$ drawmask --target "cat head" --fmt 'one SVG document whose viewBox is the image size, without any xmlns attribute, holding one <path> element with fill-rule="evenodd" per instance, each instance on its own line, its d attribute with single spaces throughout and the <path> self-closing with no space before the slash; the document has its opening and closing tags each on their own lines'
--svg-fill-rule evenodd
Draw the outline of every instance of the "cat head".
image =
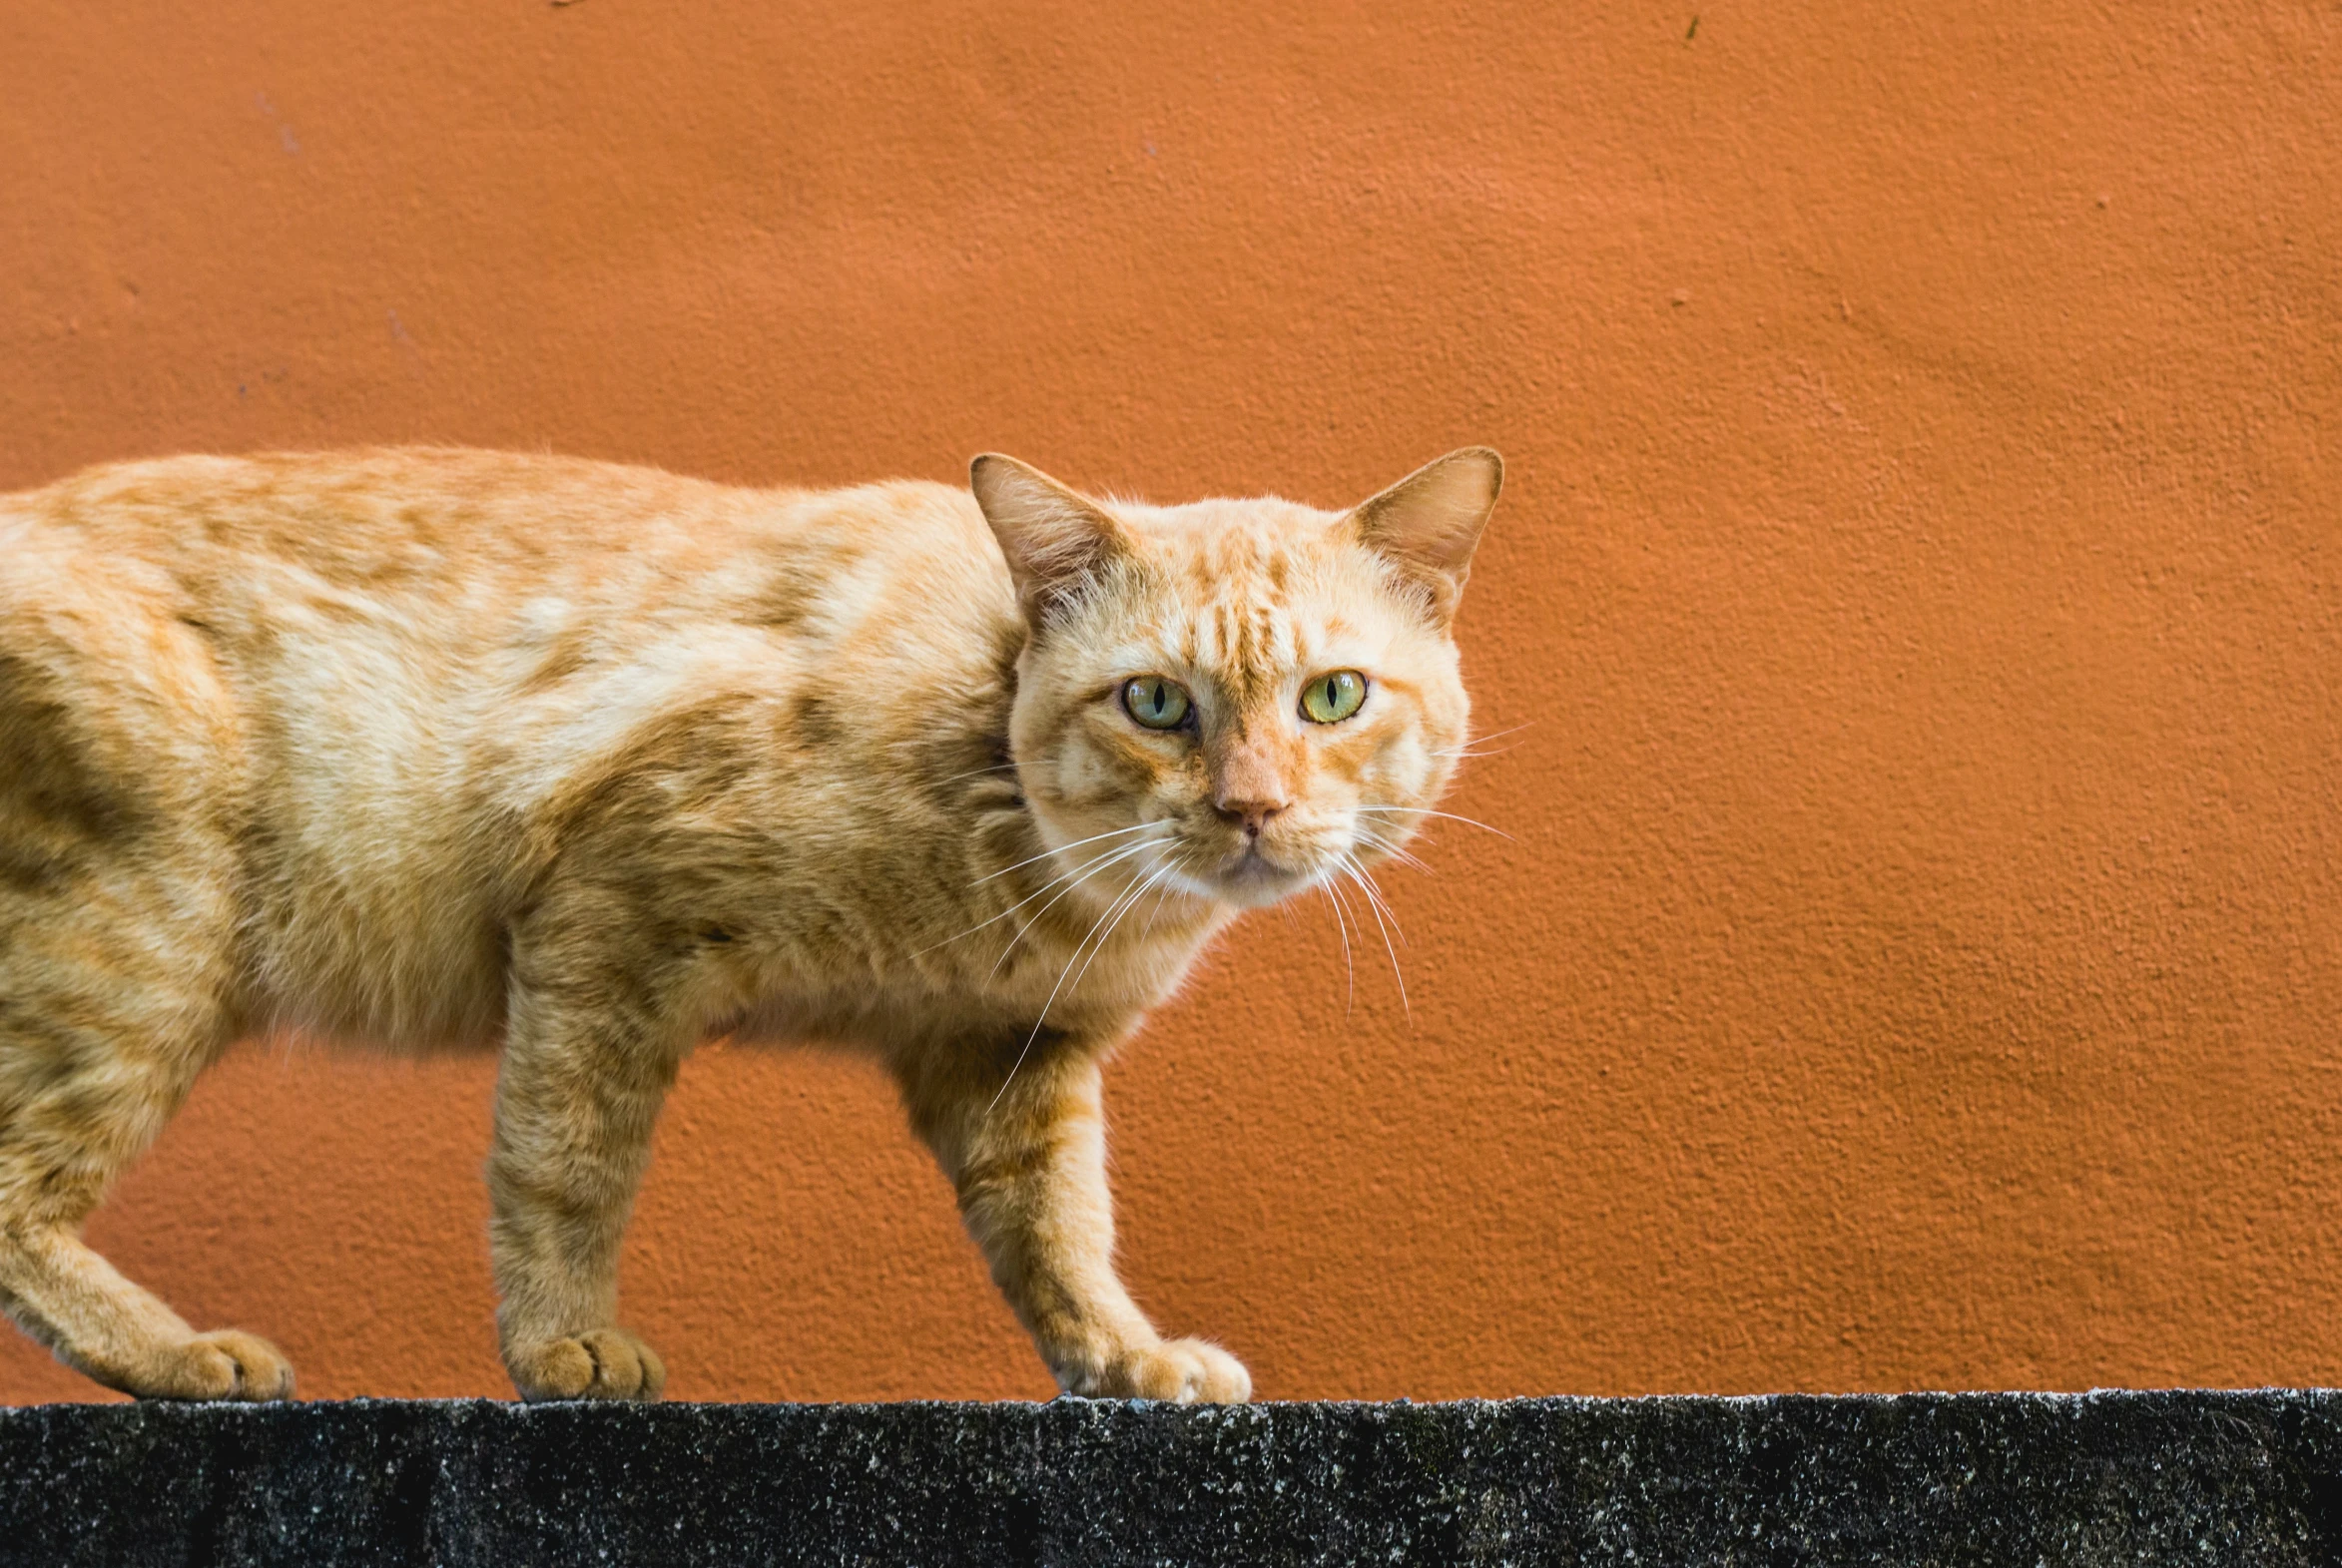
<svg viewBox="0 0 2342 1568">
<path fill-rule="evenodd" d="M 1396 853 L 1450 781 L 1469 718 L 1451 627 L 1472 555 L 1501 485 L 1501 460 L 1487 448 L 1465 448 L 1437 460 L 1348 512 L 1332 513 L 1277 499 L 1219 500 L 1162 508 L 1085 497 L 1019 461 L 989 454 L 973 461 L 972 490 L 1005 555 L 1028 626 L 1011 721 L 1011 747 L 1029 808 L 1064 871 L 1093 871 L 1085 890 L 1102 895 L 1155 885 L 1237 905 L 1265 905 Z"/>
</svg>

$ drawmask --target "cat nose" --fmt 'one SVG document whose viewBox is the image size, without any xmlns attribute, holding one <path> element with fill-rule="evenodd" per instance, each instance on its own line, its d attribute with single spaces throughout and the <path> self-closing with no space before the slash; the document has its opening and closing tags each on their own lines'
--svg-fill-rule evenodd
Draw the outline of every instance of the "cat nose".
<svg viewBox="0 0 2342 1568">
<path fill-rule="evenodd" d="M 1241 824 L 1249 837 L 1258 838 L 1269 819 L 1287 807 L 1288 801 L 1233 798 L 1224 794 L 1214 799 L 1214 806 L 1221 818 L 1232 824 Z"/>
<path fill-rule="evenodd" d="M 1214 759 L 1211 778 L 1213 806 L 1224 821 L 1243 825 L 1249 837 L 1257 839 L 1270 819 L 1292 802 L 1286 775 L 1271 750 L 1240 735 L 1230 740 Z"/>
</svg>

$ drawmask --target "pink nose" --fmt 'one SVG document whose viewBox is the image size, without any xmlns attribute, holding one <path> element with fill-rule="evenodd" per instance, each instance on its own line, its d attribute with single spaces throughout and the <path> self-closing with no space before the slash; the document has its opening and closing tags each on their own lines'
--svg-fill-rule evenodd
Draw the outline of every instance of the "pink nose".
<svg viewBox="0 0 2342 1568">
<path fill-rule="evenodd" d="M 1258 838 L 1269 819 L 1285 808 L 1287 802 L 1282 800 L 1239 799 L 1223 795 L 1215 799 L 1215 808 L 1223 819 L 1233 824 L 1241 823 L 1249 836 Z"/>
<path fill-rule="evenodd" d="M 1237 736 L 1215 757 L 1211 780 L 1213 804 L 1223 820 L 1243 826 L 1250 837 L 1258 838 L 1271 818 L 1291 803 L 1291 792 L 1274 753 L 1266 747 Z"/>
</svg>

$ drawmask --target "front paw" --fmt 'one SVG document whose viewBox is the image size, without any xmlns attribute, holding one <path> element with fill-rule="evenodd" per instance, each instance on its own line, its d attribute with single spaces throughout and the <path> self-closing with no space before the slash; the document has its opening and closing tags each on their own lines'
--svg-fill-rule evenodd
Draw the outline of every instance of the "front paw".
<svg viewBox="0 0 2342 1568">
<path fill-rule="evenodd" d="M 598 1399 L 657 1400 L 667 1378 L 662 1360 L 649 1345 L 627 1331 L 608 1326 L 577 1334 L 505 1346 L 505 1362 L 523 1400 Z"/>
<path fill-rule="evenodd" d="M 1090 1397 L 1155 1399 L 1181 1403 L 1231 1403 L 1248 1401 L 1252 1383 L 1246 1368 L 1226 1351 L 1201 1339 L 1167 1340 L 1122 1352 L 1096 1365 L 1074 1369 L 1063 1379 L 1068 1391 Z"/>
<path fill-rule="evenodd" d="M 257 1401 L 291 1399 L 294 1390 L 293 1370 L 282 1351 L 257 1335 L 230 1329 L 200 1333 L 183 1340 L 159 1343 L 145 1349 L 135 1361 L 112 1372 L 90 1368 L 102 1380 L 143 1398 Z"/>
</svg>

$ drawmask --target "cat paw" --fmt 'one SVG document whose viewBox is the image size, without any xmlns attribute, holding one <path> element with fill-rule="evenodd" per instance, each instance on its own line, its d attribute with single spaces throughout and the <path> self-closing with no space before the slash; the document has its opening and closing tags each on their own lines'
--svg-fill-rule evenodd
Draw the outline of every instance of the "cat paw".
<svg viewBox="0 0 2342 1568">
<path fill-rule="evenodd" d="M 285 1354 L 260 1336 L 238 1330 L 216 1330 L 158 1346 L 124 1376 L 105 1379 L 140 1397 L 164 1399 L 262 1401 L 291 1398 L 294 1385 L 294 1373 Z"/>
<path fill-rule="evenodd" d="M 1068 1391 L 1089 1397 L 1157 1399 L 1172 1402 L 1236 1403 L 1250 1400 L 1252 1380 L 1244 1366 L 1226 1351 L 1201 1339 L 1178 1339 L 1124 1352 L 1099 1366 L 1077 1372 L 1067 1380 Z"/>
<path fill-rule="evenodd" d="M 627 1331 L 612 1327 L 507 1347 L 504 1358 L 521 1397 L 527 1401 L 585 1399 L 657 1400 L 667 1379 L 663 1361 L 649 1345 Z"/>
</svg>

